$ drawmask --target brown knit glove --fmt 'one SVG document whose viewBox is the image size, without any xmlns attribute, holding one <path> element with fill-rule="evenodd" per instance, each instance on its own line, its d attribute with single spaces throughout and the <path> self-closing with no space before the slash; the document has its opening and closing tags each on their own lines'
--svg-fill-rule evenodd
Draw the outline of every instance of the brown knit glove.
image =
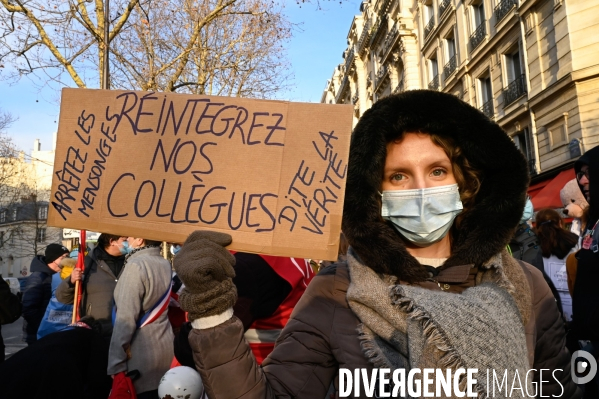
<svg viewBox="0 0 599 399">
<path fill-rule="evenodd" d="M 179 301 L 182 309 L 188 312 L 188 316 L 191 321 L 200 318 L 221 314 L 233 306 L 237 298 L 237 290 L 231 279 L 236 275 L 233 267 L 235 263 L 235 257 L 224 247 L 231 243 L 232 239 L 229 234 L 207 231 L 194 231 L 188 238 L 174 259 L 174 268 L 180 278 L 185 285 L 184 290 L 180 296 Z"/>
</svg>

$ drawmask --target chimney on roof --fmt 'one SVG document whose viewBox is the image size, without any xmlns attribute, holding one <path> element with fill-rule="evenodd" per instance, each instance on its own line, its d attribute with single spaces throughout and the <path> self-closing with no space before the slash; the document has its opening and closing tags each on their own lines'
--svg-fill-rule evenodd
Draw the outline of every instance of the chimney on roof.
<svg viewBox="0 0 599 399">
<path fill-rule="evenodd" d="M 33 150 L 36 151 L 41 151 L 41 143 L 39 139 L 35 139 L 34 144 Z"/>
</svg>

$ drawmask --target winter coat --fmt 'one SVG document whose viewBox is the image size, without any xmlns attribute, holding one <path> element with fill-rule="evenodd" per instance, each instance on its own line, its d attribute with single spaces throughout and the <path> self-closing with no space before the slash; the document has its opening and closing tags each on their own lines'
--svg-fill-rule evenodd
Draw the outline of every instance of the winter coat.
<svg viewBox="0 0 599 399">
<path fill-rule="evenodd" d="M 353 251 L 362 263 L 377 273 L 396 277 L 399 284 L 417 285 L 432 290 L 442 289 L 457 294 L 477 284 L 477 270 L 506 248 L 523 213 L 529 177 L 526 161 L 505 132 L 481 113 L 450 94 L 420 90 L 414 90 L 381 99 L 363 115 L 353 132 L 347 174 L 343 221 L 343 231 Z M 209 397 L 225 398 L 323 398 L 339 369 L 373 368 L 361 346 L 357 330 L 361 322 L 348 305 L 346 294 L 350 279 L 346 266 L 342 263 L 324 270 L 311 283 L 282 332 L 273 351 L 260 368 L 256 365 L 244 340 L 241 322 L 234 317 L 212 328 L 193 330 L 189 336 L 196 366 L 202 377 Z M 396 230 L 381 218 L 381 188 L 386 156 L 386 145 L 404 132 L 426 132 L 450 139 L 458 146 L 472 168 L 480 173 L 480 187 L 473 203 L 456 221 L 451 233 L 452 255 L 438 269 L 422 265 L 410 253 Z M 537 369 L 535 380 L 540 381 L 539 369 L 551 369 L 543 375 L 543 395 L 577 398 L 580 394 L 570 377 L 570 356 L 565 346 L 565 327 L 552 294 L 541 273 L 527 264 L 520 263 L 529 284 L 519 283 L 512 296 L 525 299 L 528 321 L 523 327 L 530 366 Z M 448 350 L 438 346 L 442 357 Z M 548 378 L 552 372 L 559 381 Z M 380 301 L 391 300 L 382 295 Z"/>
<path fill-rule="evenodd" d="M 57 398 L 64 399 L 106 399 L 111 386 L 111 379 L 105 373 L 107 361 L 107 344 L 98 332 L 85 328 L 76 328 L 69 330 L 59 331 L 41 338 L 27 347 L 17 352 L 0 365 L 0 398 L 16 398 L 39 399 Z"/>
<path fill-rule="evenodd" d="M 18 297 L 10 291 L 10 286 L 2 279 L 0 279 L 0 325 L 9 324 L 17 320 L 21 316 L 22 310 L 22 305 Z"/>
<path fill-rule="evenodd" d="M 79 317 L 92 316 L 96 320 L 102 323 L 104 336 L 110 336 L 112 329 L 112 313 L 114 292 L 118 279 L 105 261 L 100 258 L 105 255 L 100 253 L 101 249 L 97 247 L 89 254 L 85 257 L 85 269 L 82 290 L 82 295 L 79 312 Z M 71 283 L 70 274 L 58 287 L 56 291 L 56 298 L 61 302 L 67 304 L 73 304 L 74 300 L 75 284 Z"/>
<path fill-rule="evenodd" d="M 596 283 L 599 279 L 599 252 L 593 252 L 593 248 L 584 249 L 584 245 L 576 254 L 577 265 L 573 267 L 575 274 L 572 296 L 573 304 L 573 323 L 572 327 L 575 337 L 580 340 L 599 341 L 599 290 L 597 290 Z M 590 181 L 590 201 L 588 211 L 589 216 L 587 222 L 586 228 L 582 235 L 583 239 L 588 230 L 593 229 L 599 218 L 599 175 L 599 147 L 595 147 L 584 154 L 575 164 L 575 169 L 578 173 L 584 164 L 589 165 Z M 596 227 L 592 238 L 595 245 L 599 240 L 599 227 Z"/>
<path fill-rule="evenodd" d="M 233 318 L 213 329 L 203 330 L 193 329 L 189 335 L 189 342 L 194 351 L 195 362 L 203 381 L 209 381 L 212 392 L 208 390 L 209 397 L 220 397 L 219 392 L 247 393 L 244 398 L 271 398 L 280 397 L 311 398 L 324 398 L 339 368 L 367 368 L 369 376 L 373 366 L 365 357 L 360 346 L 357 329 L 360 321 L 349 307 L 346 296 L 350 280 L 347 265 L 340 263 L 325 268 L 312 281 L 294 311 L 291 319 L 282 332 L 275 349 L 259 368 L 250 354 L 248 345 L 244 341 L 243 326 L 239 319 Z M 564 397 L 574 398 L 576 389 L 571 380 L 569 363 L 570 355 L 565 348 L 565 337 L 560 317 L 552 294 L 540 272 L 530 265 L 521 262 L 533 294 L 533 314 L 525 328 L 530 368 L 555 370 L 561 367 L 565 372 L 555 372 L 564 388 Z M 437 276 L 440 282 L 450 281 L 452 289 L 459 291 L 473 285 L 476 270 L 465 267 L 461 273 L 447 269 Z M 559 395 L 562 389 L 554 379 L 549 379 L 543 375 L 543 395 Z M 433 290 L 440 290 L 437 284 L 427 282 L 421 285 Z M 241 375 L 241 371 L 252 378 L 232 379 L 226 376 Z M 235 398 L 240 396 L 232 394 L 224 397 Z M 539 376 L 536 372 L 534 381 L 539 381 Z"/>
<path fill-rule="evenodd" d="M 30 268 L 31 274 L 27 279 L 25 290 L 22 298 L 23 316 L 26 322 L 25 331 L 25 341 L 29 344 L 37 340 L 37 332 L 40 324 L 52 295 L 51 290 L 52 275 L 57 273 L 46 264 L 43 256 L 37 255 L 32 261 Z"/>
<path fill-rule="evenodd" d="M 114 297 L 117 310 L 109 352 L 108 374 L 113 375 L 123 371 L 139 370 L 141 377 L 134 381 L 135 389 L 138 394 L 157 389 L 161 378 L 170 367 L 173 356 L 173 335 L 171 326 L 165 310 L 154 322 L 138 329 L 136 324 L 140 317 L 153 308 L 170 288 L 171 284 L 171 266 L 169 262 L 160 256 L 160 248 L 144 248 L 130 255 L 115 289 Z"/>
</svg>

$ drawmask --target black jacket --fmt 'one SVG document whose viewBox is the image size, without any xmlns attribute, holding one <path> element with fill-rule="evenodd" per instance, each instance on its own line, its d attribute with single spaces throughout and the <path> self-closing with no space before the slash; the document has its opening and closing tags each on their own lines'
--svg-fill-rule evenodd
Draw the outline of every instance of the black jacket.
<svg viewBox="0 0 599 399">
<path fill-rule="evenodd" d="M 2 325 L 11 323 L 17 320 L 21 315 L 22 308 L 18 297 L 11 293 L 9 285 L 2 279 L 0 279 L 0 324 Z"/>
<path fill-rule="evenodd" d="M 52 275 L 56 272 L 47 265 L 43 256 L 37 255 L 33 260 L 30 267 L 31 275 L 27 278 L 27 282 L 22 300 L 23 313 L 23 317 L 27 323 L 25 329 L 26 336 L 24 340 L 29 344 L 37 340 L 37 331 L 44 315 L 48 304 L 51 298 L 51 285 Z"/>
<path fill-rule="evenodd" d="M 19 398 L 38 399 L 55 398 L 68 399 L 106 399 L 111 386 L 111 379 L 106 373 L 108 357 L 108 345 L 97 331 L 79 327 L 74 329 L 55 332 L 44 337 L 16 353 L 0 365 L 0 398 Z"/>
<path fill-rule="evenodd" d="M 582 248 L 576 255 L 578 262 L 575 283 L 572 296 L 573 302 L 573 331 L 577 339 L 599 341 L 599 291 L 596 286 L 599 279 L 599 251 L 594 252 L 593 245 L 599 242 L 599 226 L 594 231 L 591 248 L 587 249 Z M 584 164 L 589 165 L 590 197 L 587 224 L 583 236 L 594 227 L 599 217 L 599 147 L 595 147 L 584 154 L 575 164 L 575 169 L 578 173 Z"/>
</svg>

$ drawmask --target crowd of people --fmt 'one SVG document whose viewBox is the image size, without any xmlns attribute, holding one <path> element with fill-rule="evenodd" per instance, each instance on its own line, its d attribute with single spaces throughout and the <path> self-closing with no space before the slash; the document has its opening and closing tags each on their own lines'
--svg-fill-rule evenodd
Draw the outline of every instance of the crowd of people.
<svg viewBox="0 0 599 399">
<path fill-rule="evenodd" d="M 159 242 L 141 238 L 101 234 L 96 247 L 86 256 L 84 272 L 77 268 L 57 281 L 53 280 L 69 250 L 56 243 L 48 246 L 45 255 L 36 258 L 22 301 L 28 347 L 10 357 L 0 368 L 0 397 L 106 398 L 120 378 L 131 377 L 137 398 L 158 398 L 161 378 L 172 367 L 182 365 L 195 369 L 201 377 L 207 398 L 329 398 L 339 394 L 339 368 L 371 371 L 376 368 L 412 370 L 416 368 L 506 370 L 524 375 L 534 369 L 522 393 L 565 398 L 599 398 L 599 378 L 578 385 L 571 372 L 574 352 L 583 351 L 596 359 L 599 355 L 599 291 L 593 286 L 599 279 L 599 183 L 599 146 L 589 150 L 575 163 L 576 181 L 589 206 L 584 213 L 579 234 L 569 231 L 559 213 L 551 209 L 533 210 L 527 191 L 530 178 L 523 155 L 498 125 L 453 95 L 417 89 L 381 99 L 361 117 L 352 135 L 348 167 L 339 261 L 321 264 L 317 276 L 308 260 L 228 251 L 233 237 L 223 232 L 197 231 L 171 248 L 172 264 L 162 256 Z M 44 336 L 37 335 L 52 300 L 74 307 L 75 284 L 81 284 L 80 319 Z M 481 378 L 474 389 L 481 398 L 487 391 L 489 382 Z M 2 301 L 2 325 L 14 320 Z M 69 374 L 68 382 L 56 377 L 56 370 Z M 552 379 L 543 378 L 541 369 L 551 369 Z M 29 370 L 41 370 L 32 381 Z M 10 311 L 20 312 L 13 300 Z"/>
</svg>

